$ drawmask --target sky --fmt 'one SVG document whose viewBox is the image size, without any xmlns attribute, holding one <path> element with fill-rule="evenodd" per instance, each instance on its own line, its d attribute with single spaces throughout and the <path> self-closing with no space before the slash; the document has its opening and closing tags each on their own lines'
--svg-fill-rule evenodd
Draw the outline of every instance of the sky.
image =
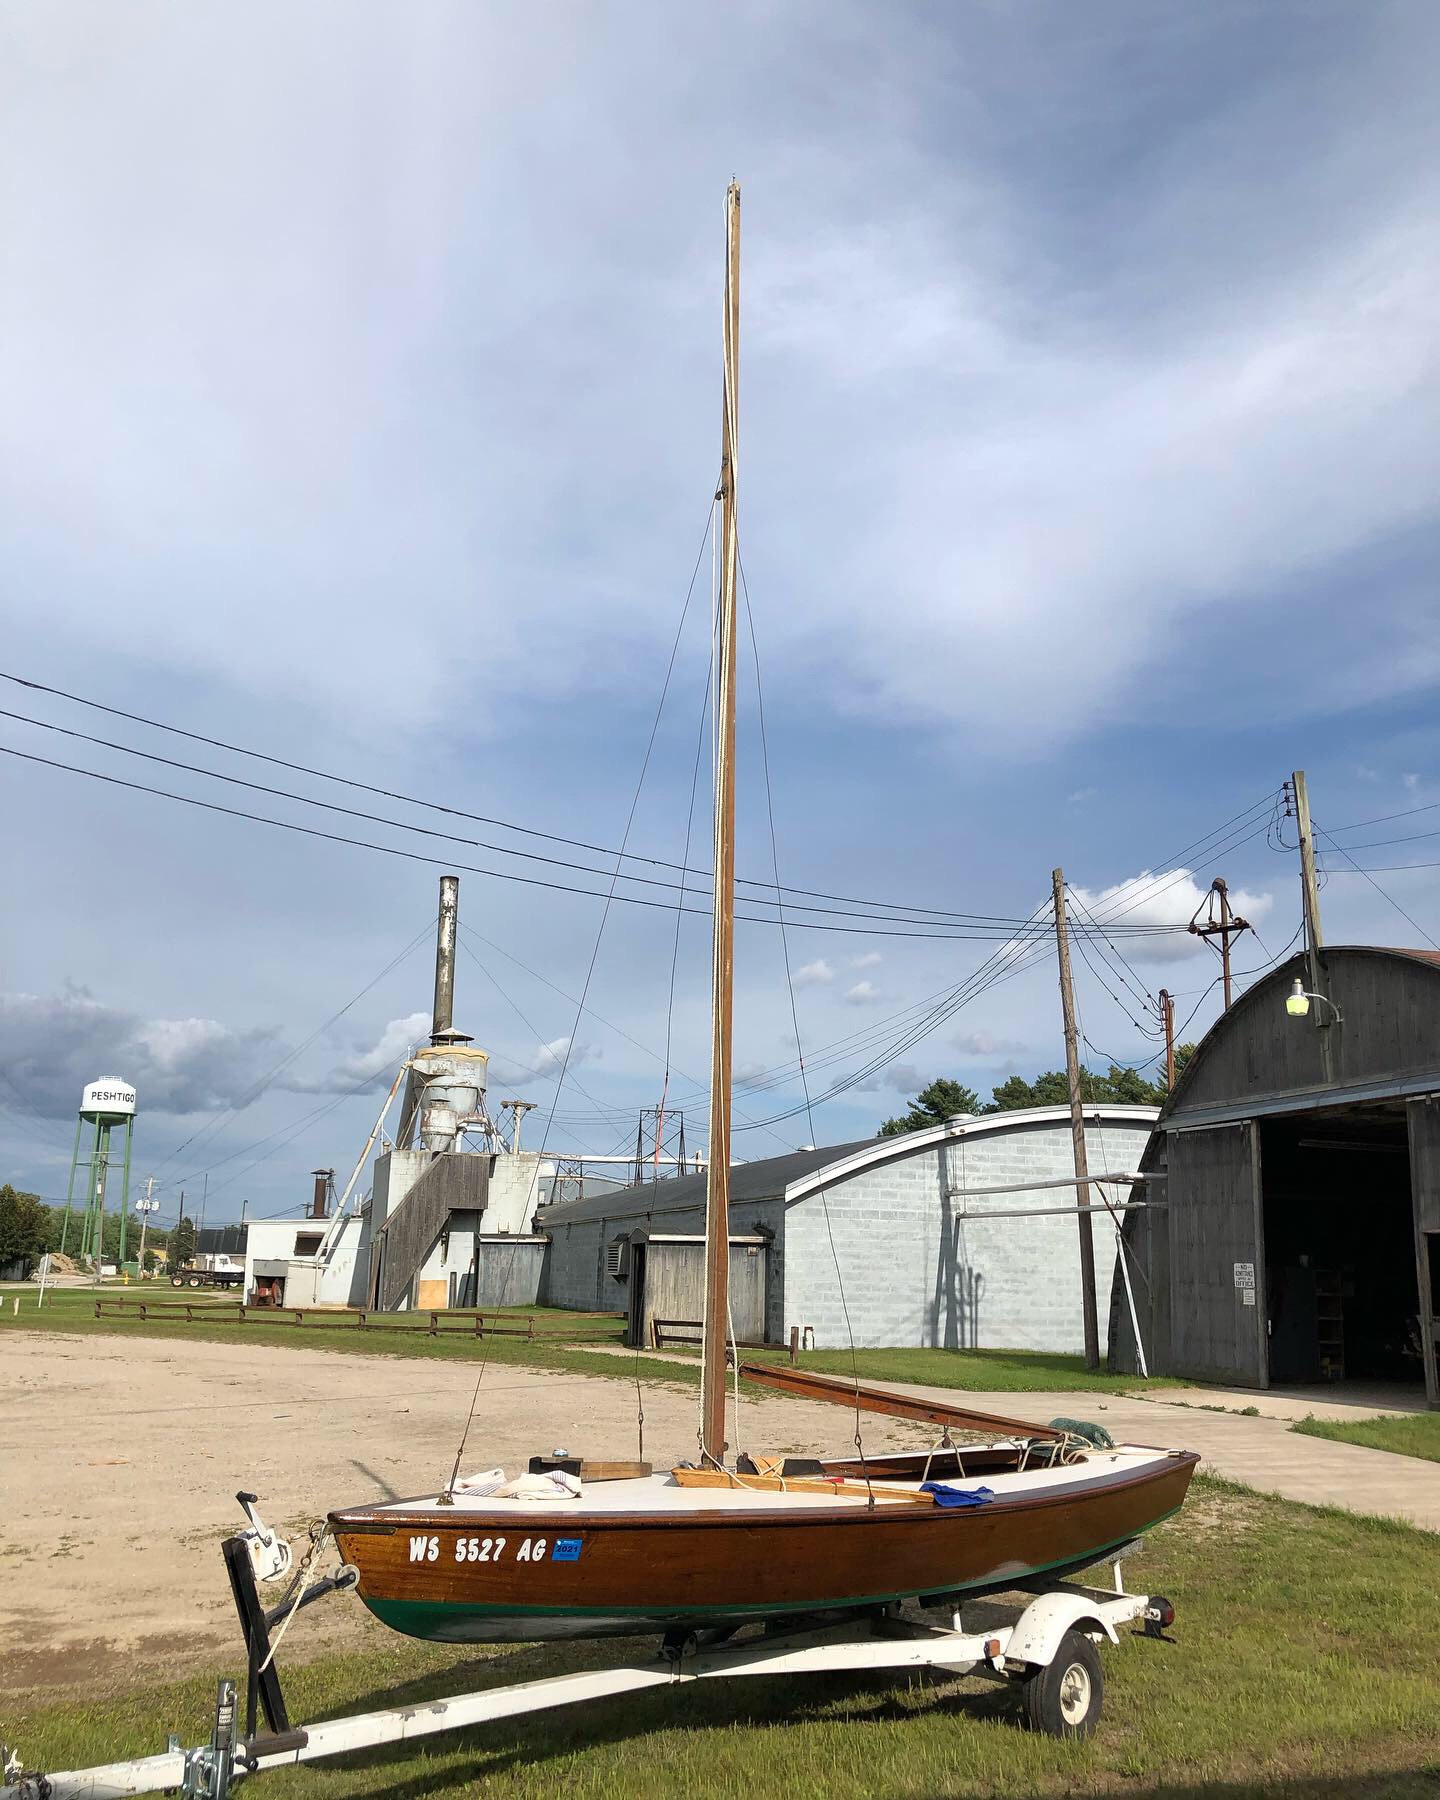
<svg viewBox="0 0 1440 1800">
<path fill-rule="evenodd" d="M 1063 1061 L 1055 957 L 1004 923 L 1038 913 L 1060 864 L 1082 908 L 1125 925 L 1184 926 L 1218 874 L 1255 930 L 1236 941 L 1238 969 L 1269 967 L 1300 926 L 1299 867 L 1280 785 L 1303 768 L 1316 818 L 1372 877 L 1322 839 L 1326 938 L 1413 946 L 1440 939 L 1440 617 L 1432 592 L 1440 527 L 1440 120 L 1432 101 L 1440 16 L 1426 0 L 1349 4 L 734 5 L 723 18 L 662 4 L 98 4 L 0 5 L 0 669 L 62 694 L 0 681 L 0 968 L 0 1177 L 63 1199 L 80 1088 L 103 1074 L 136 1084 L 135 1182 L 153 1174 L 163 1222 L 202 1197 L 209 1221 L 299 1209 L 318 1165 L 350 1173 L 400 1059 L 427 1034 L 437 876 L 462 870 L 457 1023 L 492 1052 L 491 1096 L 534 1099 L 527 1142 L 618 1155 L 661 1097 L 703 1145 L 709 955 L 703 909 L 676 918 L 671 887 L 608 883 L 616 848 L 675 864 L 708 868 L 708 778 L 690 809 L 707 682 L 711 503 L 718 468 L 724 191 L 742 183 L 740 874 L 811 892 L 737 932 L 737 1157 L 864 1137 L 937 1074 L 988 1089 Z M 1217 1016 L 1214 952 L 1183 932 L 1092 943 L 1075 968 L 1086 1061 L 1156 1067 L 1154 995 L 1167 986 L 1190 1039 Z M 389 848 L 366 849 L 116 785 L 122 780 Z M 958 913 L 997 920 L 984 942 L 957 935 Z M 886 902 L 890 925 L 855 919 L 854 900 Z"/>
</svg>

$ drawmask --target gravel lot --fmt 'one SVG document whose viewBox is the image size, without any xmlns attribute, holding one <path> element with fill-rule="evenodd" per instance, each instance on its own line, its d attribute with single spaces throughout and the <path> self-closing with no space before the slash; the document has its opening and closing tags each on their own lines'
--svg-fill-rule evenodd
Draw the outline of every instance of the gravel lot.
<svg viewBox="0 0 1440 1800">
<path fill-rule="evenodd" d="M 0 1364 L 0 1432 L 4 1461 L 0 1546 L 7 1690 L 56 1689 L 122 1671 L 183 1669 L 188 1657 L 235 1642 L 237 1627 L 217 1544 L 240 1523 L 235 1491 L 256 1491 L 266 1520 L 298 1531 L 336 1505 L 432 1492 L 449 1472 L 478 1371 L 472 1363 L 213 1342 L 28 1334 L 7 1336 Z M 464 1467 L 503 1465 L 515 1473 L 530 1454 L 564 1444 L 575 1453 L 628 1458 L 636 1453 L 635 1391 L 626 1382 L 497 1364 L 486 1372 Z M 745 1407 L 747 1445 L 774 1450 L 840 1453 L 849 1448 L 850 1416 L 836 1408 L 769 1396 Z M 695 1390 L 646 1385 L 646 1453 L 658 1466 L 694 1453 L 697 1400 Z M 372 1622 L 351 1596 L 310 1610 L 286 1639 L 289 1658 L 362 1641 Z M 866 1446 L 877 1450 L 926 1441 L 928 1428 L 871 1417 L 866 1420 Z"/>
</svg>

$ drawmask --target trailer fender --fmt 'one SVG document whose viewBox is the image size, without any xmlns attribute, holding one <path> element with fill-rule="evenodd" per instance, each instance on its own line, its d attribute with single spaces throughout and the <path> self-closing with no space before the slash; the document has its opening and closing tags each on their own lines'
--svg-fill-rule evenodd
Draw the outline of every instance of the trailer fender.
<svg viewBox="0 0 1440 1800">
<path fill-rule="evenodd" d="M 1078 1593 L 1055 1592 L 1040 1595 L 1027 1606 L 1015 1625 L 1004 1652 L 1006 1659 L 1040 1667 L 1052 1662 L 1067 1631 L 1076 1630 L 1094 1639 L 1105 1637 L 1113 1643 L 1119 1641 L 1114 1628 L 1098 1609 L 1094 1598 Z"/>
</svg>

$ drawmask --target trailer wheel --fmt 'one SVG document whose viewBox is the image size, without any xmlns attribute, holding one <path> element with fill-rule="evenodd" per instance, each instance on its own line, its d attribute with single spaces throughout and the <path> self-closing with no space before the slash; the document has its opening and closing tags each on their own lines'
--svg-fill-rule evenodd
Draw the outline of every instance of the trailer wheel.
<svg viewBox="0 0 1440 1800">
<path fill-rule="evenodd" d="M 1074 1630 L 1065 1633 L 1052 1663 L 1035 1669 L 1025 1679 L 1023 1692 L 1026 1717 L 1031 1728 L 1056 1737 L 1082 1737 L 1090 1735 L 1098 1721 L 1103 1701 L 1103 1675 L 1098 1649 L 1089 1638 Z"/>
<path fill-rule="evenodd" d="M 177 1274 L 170 1276 L 170 1285 L 176 1288 L 181 1288 L 184 1284 L 184 1276 Z"/>
<path fill-rule="evenodd" d="M 187 1278 L 187 1285 L 198 1290 L 203 1284 L 203 1278 L 197 1275 L 192 1275 Z"/>
</svg>

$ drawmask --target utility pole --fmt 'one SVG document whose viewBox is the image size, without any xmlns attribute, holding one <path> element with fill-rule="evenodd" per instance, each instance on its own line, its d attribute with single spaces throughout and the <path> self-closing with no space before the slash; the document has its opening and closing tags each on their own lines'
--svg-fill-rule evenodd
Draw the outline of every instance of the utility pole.
<svg viewBox="0 0 1440 1800">
<path fill-rule="evenodd" d="M 1081 1086 L 1081 1074 L 1065 903 L 1065 882 L 1062 868 L 1053 870 L 1053 896 L 1072 1129 L 1073 1160 L 1077 1186 L 1077 1222 L 1079 1233 L 1085 1358 L 1087 1369 L 1099 1368 L 1099 1343 L 1093 1239 Z"/>
<path fill-rule="evenodd" d="M 521 1132 L 523 1117 L 529 1111 L 534 1109 L 538 1103 L 515 1099 L 506 1099 L 501 1102 L 502 1109 L 513 1113 L 511 1145 L 512 1154 L 519 1154 L 521 1146 Z"/>
<path fill-rule="evenodd" d="M 1168 990 L 1162 988 L 1159 994 L 1165 1038 L 1166 1072 L 1167 1094 L 1173 1092 L 1176 1078 L 1174 1032 L 1174 1013 L 1173 1000 Z"/>
<path fill-rule="evenodd" d="M 136 1210 L 140 1212 L 142 1217 L 142 1226 L 138 1258 L 139 1276 L 142 1281 L 145 1276 L 145 1249 L 149 1215 L 158 1210 L 159 1202 L 153 1199 L 153 1193 L 157 1184 L 155 1176 L 146 1178 L 144 1198 L 137 1203 Z"/>
<path fill-rule="evenodd" d="M 1231 913 L 1226 880 L 1217 876 L 1212 881 L 1207 897 L 1190 921 L 1189 931 L 1208 940 L 1212 936 L 1220 937 L 1223 977 L 1224 1009 L 1228 1011 L 1232 1002 L 1232 984 L 1230 938 L 1232 934 L 1249 928 L 1248 921 Z M 1207 917 L 1203 925 L 1198 922 L 1201 909 L 1208 908 Z M 1215 917 L 1217 899 L 1219 908 L 1219 919 Z"/>
<path fill-rule="evenodd" d="M 1305 772 L 1296 770 L 1291 777 L 1296 814 L 1301 861 L 1305 932 L 1309 971 L 1309 985 L 1312 992 L 1321 992 L 1318 952 L 1323 946 L 1313 836 Z"/>
</svg>

